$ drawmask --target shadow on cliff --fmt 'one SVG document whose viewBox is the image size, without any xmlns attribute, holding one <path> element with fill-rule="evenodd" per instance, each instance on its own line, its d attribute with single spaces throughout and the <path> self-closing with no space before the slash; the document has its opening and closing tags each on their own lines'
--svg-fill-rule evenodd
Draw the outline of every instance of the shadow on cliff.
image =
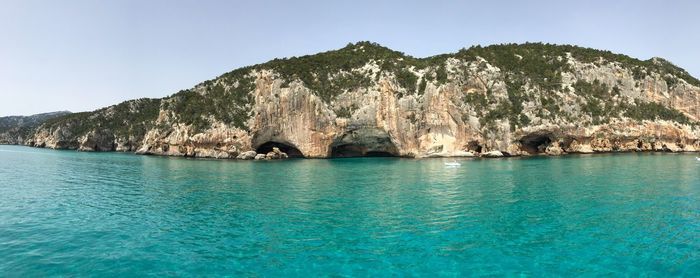
<svg viewBox="0 0 700 278">
<path fill-rule="evenodd" d="M 399 153 L 398 149 L 391 139 L 389 134 L 382 130 L 370 128 L 362 128 L 348 131 L 336 139 L 330 147 L 330 158 L 336 158 L 359 157 L 398 157 Z"/>
<path fill-rule="evenodd" d="M 553 141 L 551 134 L 543 133 L 536 133 L 530 134 L 522 137 L 519 141 L 521 145 L 522 150 L 523 150 L 530 154 L 537 154 L 544 153 L 548 145 Z"/>
<path fill-rule="evenodd" d="M 265 154 L 272 151 L 276 147 L 281 151 L 285 153 L 291 158 L 305 158 L 302 152 L 294 146 L 290 144 L 280 143 L 281 142 L 267 141 L 255 149 L 256 153 L 260 153 Z"/>
</svg>

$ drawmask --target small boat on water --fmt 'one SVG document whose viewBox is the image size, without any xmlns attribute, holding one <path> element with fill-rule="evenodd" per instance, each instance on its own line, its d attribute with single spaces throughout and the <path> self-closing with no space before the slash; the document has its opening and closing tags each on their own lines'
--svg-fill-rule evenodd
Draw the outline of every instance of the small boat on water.
<svg viewBox="0 0 700 278">
<path fill-rule="evenodd" d="M 696 157 L 696 160 L 699 161 L 700 161 L 700 157 Z"/>
<path fill-rule="evenodd" d="M 451 161 L 453 162 L 444 162 L 444 165 L 448 167 L 457 167 L 461 166 L 461 164 L 455 161 Z"/>
</svg>

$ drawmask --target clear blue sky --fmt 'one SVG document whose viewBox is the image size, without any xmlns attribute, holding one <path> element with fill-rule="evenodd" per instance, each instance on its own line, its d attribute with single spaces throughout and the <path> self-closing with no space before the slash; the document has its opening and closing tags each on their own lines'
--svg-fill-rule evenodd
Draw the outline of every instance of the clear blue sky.
<svg viewBox="0 0 700 278">
<path fill-rule="evenodd" d="M 370 40 L 417 57 L 453 52 L 470 45 L 534 41 L 574 44 L 608 50 L 644 59 L 656 56 L 664 57 L 687 70 L 696 77 L 700 75 L 700 1 L 410 1 L 160 1 L 156 0 L 124 1 L 66 1 L 1 0 L 0 5 L 0 116 L 37 113 L 60 110 L 81 111 L 92 110 L 128 99 L 143 97 L 163 97 L 241 66 L 264 62 L 277 57 L 295 56 L 344 47 L 349 42 Z"/>
</svg>

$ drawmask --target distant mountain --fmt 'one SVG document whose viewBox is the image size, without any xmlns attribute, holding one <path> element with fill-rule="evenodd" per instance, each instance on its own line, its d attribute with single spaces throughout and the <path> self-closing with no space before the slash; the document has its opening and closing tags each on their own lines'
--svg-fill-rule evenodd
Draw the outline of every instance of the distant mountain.
<svg viewBox="0 0 700 278">
<path fill-rule="evenodd" d="M 68 111 L 60 111 L 56 112 L 45 113 L 28 116 L 16 116 L 0 117 L 0 144 L 23 144 L 25 139 L 33 136 L 33 133 L 38 126 L 50 119 L 70 114 Z"/>
<path fill-rule="evenodd" d="M 247 152 L 267 153 L 275 146 L 294 156 L 325 157 L 387 155 L 416 157 L 477 155 L 488 156 L 578 153 L 620 151 L 700 151 L 700 130 L 697 126 L 700 115 L 700 81 L 666 60 L 657 57 L 644 61 L 611 52 L 573 46 L 536 43 L 476 46 L 453 53 L 423 58 L 415 58 L 370 42 L 358 42 L 337 50 L 306 56 L 281 59 L 238 69 L 161 99 L 137 99 L 91 112 L 69 114 L 48 120 L 38 128 L 26 143 L 33 146 L 98 151 L 126 151 L 163 155 L 232 158 Z"/>
</svg>

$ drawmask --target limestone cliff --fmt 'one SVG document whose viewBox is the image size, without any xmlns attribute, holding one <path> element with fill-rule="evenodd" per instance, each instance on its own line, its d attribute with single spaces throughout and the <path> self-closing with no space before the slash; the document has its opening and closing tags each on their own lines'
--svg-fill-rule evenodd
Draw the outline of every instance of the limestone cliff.
<svg viewBox="0 0 700 278">
<path fill-rule="evenodd" d="M 360 42 L 341 49 L 308 56 L 277 60 L 236 70 L 165 98 L 134 100 L 93 112 L 71 114 L 43 124 L 26 143 L 32 146 L 100 151 L 129 151 L 146 154 L 201 157 L 234 158 L 246 152 L 266 153 L 276 147 L 290 156 L 315 158 L 384 155 L 414 157 L 447 156 L 504 156 L 622 151 L 700 151 L 700 130 L 696 127 L 700 116 L 700 82 L 685 71 L 660 58 L 643 61 L 613 53 L 574 46 L 541 44 L 501 45 L 463 49 L 456 53 L 417 59 L 372 43 Z"/>
<path fill-rule="evenodd" d="M 14 116 L 0 117 L 0 144 L 11 144 L 9 145 L 23 144 L 25 140 L 33 136 L 33 134 L 36 128 L 43 123 L 51 119 L 69 114 L 71 113 L 67 111 L 57 111 L 59 112 L 54 112 L 31 115 L 32 116 Z"/>
</svg>

